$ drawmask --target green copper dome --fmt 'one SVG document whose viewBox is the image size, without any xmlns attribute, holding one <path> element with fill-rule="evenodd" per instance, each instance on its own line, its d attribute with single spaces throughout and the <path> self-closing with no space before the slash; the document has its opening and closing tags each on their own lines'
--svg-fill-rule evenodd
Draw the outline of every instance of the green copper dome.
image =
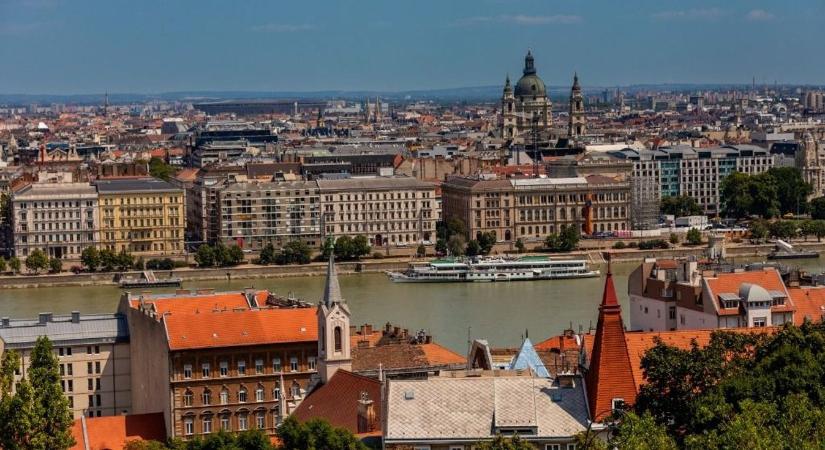
<svg viewBox="0 0 825 450">
<path fill-rule="evenodd" d="M 514 94 L 515 96 L 528 97 L 546 97 L 546 90 L 544 82 L 537 76 L 534 64 L 534 58 L 529 50 L 525 58 L 525 65 L 523 75 L 515 85 Z"/>
</svg>

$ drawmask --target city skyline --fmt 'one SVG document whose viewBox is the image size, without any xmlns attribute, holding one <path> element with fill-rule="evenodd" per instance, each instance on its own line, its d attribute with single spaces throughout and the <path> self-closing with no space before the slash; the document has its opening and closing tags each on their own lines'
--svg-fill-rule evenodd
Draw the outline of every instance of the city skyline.
<svg viewBox="0 0 825 450">
<path fill-rule="evenodd" d="M 100 92 L 147 93 L 178 91 L 265 91 L 276 92 L 429 90 L 501 85 L 506 74 L 518 79 L 524 54 L 529 47 L 536 56 L 536 67 L 548 85 L 567 85 L 577 70 L 585 87 L 669 83 L 749 84 L 754 77 L 757 84 L 818 84 L 825 80 L 825 63 L 814 58 L 825 33 L 815 22 L 825 11 L 825 4 L 810 0 L 778 5 L 765 1 L 633 2 L 616 5 L 605 2 L 548 3 L 529 0 L 392 3 L 376 2 L 319 2 L 309 15 L 305 5 L 247 2 L 244 7 L 214 2 L 71 3 L 60 0 L 9 0 L 0 5 L 0 58 L 9 69 L 0 73 L 1 94 L 88 94 Z"/>
</svg>

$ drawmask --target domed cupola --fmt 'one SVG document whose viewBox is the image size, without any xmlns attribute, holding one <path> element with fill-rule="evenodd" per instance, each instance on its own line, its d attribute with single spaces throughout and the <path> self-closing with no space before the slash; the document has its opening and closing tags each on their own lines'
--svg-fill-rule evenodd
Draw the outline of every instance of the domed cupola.
<svg viewBox="0 0 825 450">
<path fill-rule="evenodd" d="M 544 82 L 537 76 L 532 53 L 529 50 L 525 58 L 525 66 L 523 72 L 523 76 L 520 78 L 515 87 L 514 93 L 516 97 L 546 97 L 546 90 Z"/>
</svg>

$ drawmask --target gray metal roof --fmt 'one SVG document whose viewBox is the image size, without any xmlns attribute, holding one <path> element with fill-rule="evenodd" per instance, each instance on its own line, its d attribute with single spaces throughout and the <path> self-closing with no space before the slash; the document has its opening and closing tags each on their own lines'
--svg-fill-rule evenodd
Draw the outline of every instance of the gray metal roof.
<svg viewBox="0 0 825 450">
<path fill-rule="evenodd" d="M 332 180 L 328 179 L 321 179 L 317 180 L 319 188 L 323 191 L 348 190 L 386 190 L 409 189 L 434 189 L 434 184 L 409 177 L 376 177 L 372 178 L 360 177 L 359 178 L 339 179 Z"/>
<path fill-rule="evenodd" d="M 45 312 L 39 319 L 13 319 L 8 321 L 8 326 L 4 325 L 6 318 L 0 326 L 0 337 L 8 348 L 25 348 L 33 346 L 37 338 L 41 336 L 46 336 L 56 345 L 91 343 L 109 343 L 118 341 L 127 341 L 129 337 L 128 327 L 124 316 L 117 314 L 100 314 L 80 315 L 76 322 L 72 322 L 72 316 L 53 316 L 49 319 Z"/>
<path fill-rule="evenodd" d="M 128 179 L 121 179 L 99 180 L 96 183 L 99 193 L 115 193 L 138 192 L 156 192 L 177 191 L 182 192 L 182 189 L 175 186 L 168 182 L 154 178 L 132 178 Z"/>
</svg>

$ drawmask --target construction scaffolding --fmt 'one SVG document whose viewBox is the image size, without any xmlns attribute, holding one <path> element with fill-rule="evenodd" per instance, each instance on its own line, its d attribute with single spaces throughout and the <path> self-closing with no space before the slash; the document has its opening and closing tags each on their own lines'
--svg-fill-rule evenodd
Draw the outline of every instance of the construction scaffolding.
<svg viewBox="0 0 825 450">
<path fill-rule="evenodd" d="M 633 173 L 630 178 L 631 192 L 631 225 L 633 230 L 646 230 L 658 227 L 661 198 L 661 192 L 658 174 L 652 170 L 640 170 L 634 167 Z"/>
</svg>

